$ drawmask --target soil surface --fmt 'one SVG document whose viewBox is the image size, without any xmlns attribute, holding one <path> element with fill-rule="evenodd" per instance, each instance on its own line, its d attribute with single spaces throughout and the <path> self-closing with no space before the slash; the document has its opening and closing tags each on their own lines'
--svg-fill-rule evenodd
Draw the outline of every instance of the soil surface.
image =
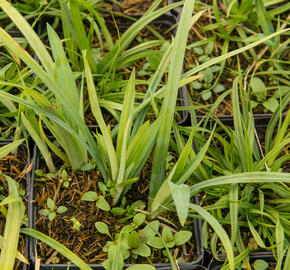
<svg viewBox="0 0 290 270">
<path fill-rule="evenodd" d="M 114 216 L 109 212 L 101 210 L 97 207 L 95 202 L 82 201 L 81 198 L 84 193 L 89 191 L 93 191 L 101 195 L 97 182 L 102 181 L 99 171 L 83 172 L 72 172 L 67 170 L 72 179 L 68 188 L 65 188 L 59 180 L 59 177 L 50 177 L 46 182 L 34 181 L 36 190 L 35 206 L 37 210 L 35 225 L 37 229 L 63 244 L 68 248 L 79 256 L 88 264 L 100 264 L 106 260 L 108 254 L 103 251 L 104 244 L 111 239 L 108 236 L 98 233 L 94 225 L 96 221 L 106 223 L 113 237 L 123 226 L 132 222 L 132 217 L 126 221 L 126 216 Z M 141 212 L 145 207 L 147 203 L 151 165 L 147 164 L 141 174 L 141 180 L 133 184 L 126 196 L 128 206 L 137 201 L 140 201 Z M 67 263 L 66 259 L 51 248 L 42 243 L 37 243 L 37 254 L 41 258 L 41 262 L 50 264 L 57 263 Z M 69 209 L 63 214 L 57 214 L 55 218 L 51 221 L 46 217 L 37 212 L 41 209 L 47 209 L 47 198 L 53 199 L 57 207 L 64 206 Z M 193 238 L 186 246 L 174 248 L 174 254 L 179 257 L 183 257 L 188 262 L 194 261 L 195 255 L 195 247 Z M 161 263 L 167 263 L 167 258 L 163 256 L 161 250 L 152 249 L 152 254 L 148 260 L 139 256 L 137 260 L 130 258 L 126 260 L 126 263 L 159 263 L 162 257 Z M 165 226 L 169 226 L 174 230 L 180 229 L 173 226 L 166 222 L 167 219 L 176 224 L 178 224 L 176 217 L 166 213 L 160 221 Z M 73 228 L 72 218 L 75 218 L 81 225 L 79 232 Z M 192 224 L 189 224 L 186 229 L 193 231 Z M 110 196 L 105 199 L 111 204 Z M 41 169 L 45 171 L 45 166 L 40 166 Z"/>
</svg>

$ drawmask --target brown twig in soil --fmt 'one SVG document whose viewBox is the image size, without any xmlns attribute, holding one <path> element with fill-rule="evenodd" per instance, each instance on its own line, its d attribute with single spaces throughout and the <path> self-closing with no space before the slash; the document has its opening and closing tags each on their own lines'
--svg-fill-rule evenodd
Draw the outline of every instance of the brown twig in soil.
<svg viewBox="0 0 290 270">
<path fill-rule="evenodd" d="M 180 270 L 177 259 L 179 249 L 178 251 L 178 249 L 177 247 L 174 251 L 174 259 L 177 269 Z"/>
</svg>

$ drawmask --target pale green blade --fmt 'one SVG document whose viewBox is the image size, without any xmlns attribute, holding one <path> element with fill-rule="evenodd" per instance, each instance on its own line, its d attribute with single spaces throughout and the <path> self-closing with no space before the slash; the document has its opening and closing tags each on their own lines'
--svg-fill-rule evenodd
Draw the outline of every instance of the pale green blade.
<svg viewBox="0 0 290 270">
<path fill-rule="evenodd" d="M 227 234 L 220 224 L 211 214 L 201 207 L 197 205 L 193 204 L 190 204 L 190 209 L 192 209 L 194 213 L 195 212 L 196 212 L 200 215 L 208 222 L 218 235 L 225 249 L 229 263 L 230 269 L 234 270 L 235 268 L 234 257 L 232 245 L 230 240 Z"/>
<path fill-rule="evenodd" d="M 20 229 L 24 215 L 25 209 L 24 205 L 18 193 L 17 185 L 15 181 L 11 178 L 9 176 L 5 176 L 8 183 L 9 190 L 9 194 L 13 196 L 16 200 L 12 201 L 8 203 L 8 212 L 7 214 L 2 248 L 1 247 L 0 264 L 0 269 L 7 270 L 13 270 L 14 268 L 15 259 L 17 254 L 17 250 L 20 232 Z"/>
<path fill-rule="evenodd" d="M 83 270 L 92 270 L 92 268 L 87 265 L 84 261 L 71 251 L 67 248 L 57 241 L 42 233 L 31 228 L 25 228 L 21 229 L 21 233 L 23 233 L 37 239 L 42 242 L 43 242 L 57 251 L 73 263 L 78 267 Z"/>
<path fill-rule="evenodd" d="M 21 15 L 8 1 L 4 0 L 0 0 L 0 6 L 15 24 L 16 26 L 22 33 L 30 45 L 31 46 L 47 72 L 52 72 L 54 68 L 54 65 L 52 60 L 48 52 L 37 34 L 36 34 L 28 23 Z"/>
<path fill-rule="evenodd" d="M 4 146 L 0 147 L 0 159 L 1 159 L 11 152 L 15 149 L 22 143 L 23 143 L 24 139 L 20 139 L 20 140 L 15 141 Z"/>
<path fill-rule="evenodd" d="M 135 96 L 135 71 L 133 70 L 129 80 L 128 85 L 126 89 L 124 100 L 124 106 L 121 115 L 118 132 L 117 143 L 117 150 L 116 150 L 119 166 L 118 176 L 116 180 L 116 188 L 113 201 L 113 204 L 116 204 L 123 189 L 123 187 L 119 185 L 125 180 L 125 174 L 127 154 L 127 150 L 129 138 L 131 132 L 133 117 L 133 112 Z"/>
<path fill-rule="evenodd" d="M 224 176 L 213 178 L 200 183 L 196 184 L 191 187 L 191 195 L 193 195 L 197 193 L 205 188 L 210 187 L 222 185 L 243 183 L 249 183 L 253 184 L 264 183 L 270 183 L 277 182 L 290 183 L 290 173 L 286 173 L 274 172 L 266 171 L 268 172 L 250 172 L 240 173 Z"/>
<path fill-rule="evenodd" d="M 165 179 L 166 155 L 167 157 L 171 131 L 173 123 L 178 89 L 178 85 L 181 75 L 186 45 L 193 9 L 195 1 L 190 0 L 186 0 L 184 5 L 179 23 L 177 33 L 173 45 L 168 77 L 168 91 L 163 102 L 160 117 L 166 117 L 166 120 L 162 123 L 158 134 L 156 146 L 153 159 L 152 172 L 150 181 L 149 202 L 149 209 L 153 198 L 154 198 Z"/>
<path fill-rule="evenodd" d="M 111 136 L 108 131 L 99 105 L 95 87 L 89 64 L 86 58 L 86 54 L 87 53 L 83 52 L 84 62 L 85 72 L 87 83 L 89 98 L 91 109 L 94 116 L 99 126 L 103 136 L 104 136 L 104 140 L 110 161 L 111 175 L 113 181 L 116 181 L 119 167 L 116 153 L 112 140 Z"/>
</svg>

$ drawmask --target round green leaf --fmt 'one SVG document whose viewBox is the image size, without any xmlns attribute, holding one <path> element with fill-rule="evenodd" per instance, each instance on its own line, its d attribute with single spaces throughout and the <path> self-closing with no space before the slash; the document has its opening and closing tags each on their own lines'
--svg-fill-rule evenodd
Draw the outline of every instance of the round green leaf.
<svg viewBox="0 0 290 270">
<path fill-rule="evenodd" d="M 159 237 L 151 237 L 147 242 L 147 244 L 151 246 L 152 247 L 159 249 L 163 249 L 164 247 L 164 245 L 162 241 Z"/>
<path fill-rule="evenodd" d="M 204 53 L 203 49 L 199 47 L 197 47 L 193 49 L 195 53 L 199 55 L 203 55 Z"/>
<path fill-rule="evenodd" d="M 268 268 L 268 263 L 263 260 L 256 260 L 253 265 L 253 268 L 256 270 L 264 270 Z"/>
<path fill-rule="evenodd" d="M 251 80 L 250 85 L 251 87 L 253 92 L 256 93 L 266 92 L 266 88 L 265 85 L 261 79 L 257 77 L 255 77 Z"/>
<path fill-rule="evenodd" d="M 118 216 L 123 214 L 127 211 L 126 210 L 120 207 L 116 207 L 111 209 L 111 213 L 116 216 Z"/>
<path fill-rule="evenodd" d="M 207 92 L 202 93 L 202 99 L 205 101 L 209 99 L 212 95 L 211 91 L 207 91 Z"/>
<path fill-rule="evenodd" d="M 194 89 L 198 90 L 202 88 L 202 84 L 201 83 L 197 81 L 193 81 L 192 84 L 193 89 Z"/>
<path fill-rule="evenodd" d="M 61 214 L 67 211 L 67 207 L 63 206 L 59 206 L 57 210 L 57 213 Z"/>
<path fill-rule="evenodd" d="M 174 238 L 172 233 L 170 229 L 166 226 L 164 228 L 163 226 L 162 233 L 162 237 L 165 242 L 169 242 L 173 241 Z"/>
<path fill-rule="evenodd" d="M 97 193 L 92 191 L 88 191 L 90 192 L 86 192 L 81 198 L 81 200 L 88 201 L 96 201 L 98 197 Z"/>
<path fill-rule="evenodd" d="M 137 232 L 135 231 L 134 231 L 130 233 L 129 232 L 127 240 L 128 246 L 129 249 L 136 248 L 138 243 L 139 243 L 139 237 Z"/>
<path fill-rule="evenodd" d="M 179 246 L 184 244 L 191 238 L 192 234 L 190 231 L 180 231 L 176 233 L 175 233 L 174 237 L 174 241 L 176 246 Z"/>
<path fill-rule="evenodd" d="M 108 225 L 103 222 L 97 222 L 96 221 L 95 226 L 99 233 L 100 232 L 102 234 L 104 234 L 110 236 Z"/>
<path fill-rule="evenodd" d="M 142 243 L 138 243 L 136 249 L 135 247 L 132 251 L 133 254 L 135 254 L 145 257 L 149 257 L 151 254 L 151 250 L 146 244 Z"/>
<path fill-rule="evenodd" d="M 48 216 L 50 212 L 48 209 L 42 209 L 39 211 L 39 215 L 40 214 L 44 216 Z"/>
<path fill-rule="evenodd" d="M 110 207 L 108 203 L 103 196 L 100 196 L 97 201 L 96 204 L 97 207 L 104 211 L 110 211 Z"/>
<path fill-rule="evenodd" d="M 135 215 L 133 219 L 133 222 L 136 227 L 137 227 L 144 223 L 146 216 L 147 215 L 143 213 L 139 213 Z"/>
<path fill-rule="evenodd" d="M 263 106 L 273 113 L 274 113 L 279 106 L 279 103 L 275 98 L 271 97 L 273 98 L 269 98 L 267 101 L 263 102 Z"/>
<path fill-rule="evenodd" d="M 48 219 L 51 221 L 55 218 L 56 214 L 55 212 L 51 212 L 50 214 L 49 212 Z"/>
<path fill-rule="evenodd" d="M 215 89 L 213 89 L 215 93 L 220 93 L 224 91 L 225 89 L 223 85 L 219 84 L 218 84 L 213 88 Z"/>
<path fill-rule="evenodd" d="M 52 209 L 50 210 L 55 210 L 56 206 L 55 207 L 55 202 L 50 198 L 47 199 L 47 204 L 48 208 Z"/>
</svg>

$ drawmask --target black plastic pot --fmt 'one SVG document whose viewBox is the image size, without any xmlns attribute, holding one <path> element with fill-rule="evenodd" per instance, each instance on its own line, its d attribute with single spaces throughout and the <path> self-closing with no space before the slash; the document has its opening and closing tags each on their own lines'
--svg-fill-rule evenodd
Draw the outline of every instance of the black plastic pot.
<svg viewBox="0 0 290 270">
<path fill-rule="evenodd" d="M 255 127 L 260 128 L 265 128 L 269 125 L 268 124 L 272 117 L 272 114 L 254 114 L 254 117 Z M 231 115 L 226 115 L 224 116 L 219 116 L 217 117 L 222 123 L 231 127 L 235 126 L 234 125 L 233 116 Z M 215 120 L 212 118 L 208 121 L 207 125 L 211 125 L 214 124 Z M 204 116 L 205 115 L 197 115 L 196 117 L 198 121 L 202 120 Z M 286 112 L 282 114 L 282 118 L 283 120 L 286 116 L 287 112 Z"/>
<path fill-rule="evenodd" d="M 276 261 L 274 256 L 273 253 L 269 252 L 254 252 L 249 255 L 251 265 L 257 260 L 263 260 L 267 262 L 268 264 L 276 266 Z M 226 256 L 221 254 L 220 259 L 224 261 L 220 261 L 213 259 L 212 260 L 208 267 L 209 270 L 216 270 L 220 269 L 223 265 Z M 286 257 L 285 255 L 284 258 Z"/>
<path fill-rule="evenodd" d="M 33 168 L 31 173 L 31 177 L 27 179 L 28 193 L 28 219 L 30 228 L 35 228 L 35 222 L 37 211 L 37 206 L 33 203 L 36 196 L 37 191 L 33 184 L 33 179 L 35 179 L 35 170 L 39 168 L 40 160 L 40 154 L 35 144 L 34 148 L 32 162 L 33 160 Z M 195 219 L 193 221 L 194 225 L 194 229 L 193 234 L 195 238 L 196 256 L 197 259 L 191 263 L 179 263 L 180 270 L 201 269 L 205 269 L 201 266 L 204 254 L 203 247 L 201 230 L 202 228 L 202 224 L 201 220 Z M 55 269 L 61 270 L 65 270 L 69 269 L 74 270 L 79 268 L 74 265 L 70 266 L 66 264 L 40 264 L 40 270 L 51 270 Z M 31 261 L 34 266 L 35 264 L 35 260 L 36 240 L 30 237 L 29 242 L 29 256 Z M 163 270 L 170 270 L 171 268 L 170 264 L 155 264 L 156 269 Z M 88 265 L 93 269 L 104 269 L 102 265 L 98 264 L 92 264 Z M 198 204 L 199 202 L 198 195 L 195 198 L 195 203 Z M 132 265 L 125 265 L 125 268 L 130 266 Z"/>
<path fill-rule="evenodd" d="M 18 151 L 19 151 L 28 158 L 26 163 L 28 168 L 30 164 L 30 157 L 27 152 L 25 142 L 18 147 Z M 24 254 L 23 254 L 25 258 L 28 258 L 28 249 L 29 241 L 28 236 L 24 236 L 24 240 L 25 244 Z M 0 147 L 4 146 L 14 141 L 12 140 L 3 140 L 1 141 L 0 142 Z M 22 270 L 28 270 L 30 266 L 26 264 L 22 263 L 23 267 L 22 266 Z M 30 182 L 30 173 L 27 173 L 26 175 L 26 179 L 28 179 L 27 183 Z M 28 197 L 29 195 L 27 190 L 30 188 L 26 187 L 26 192 Z"/>
</svg>

